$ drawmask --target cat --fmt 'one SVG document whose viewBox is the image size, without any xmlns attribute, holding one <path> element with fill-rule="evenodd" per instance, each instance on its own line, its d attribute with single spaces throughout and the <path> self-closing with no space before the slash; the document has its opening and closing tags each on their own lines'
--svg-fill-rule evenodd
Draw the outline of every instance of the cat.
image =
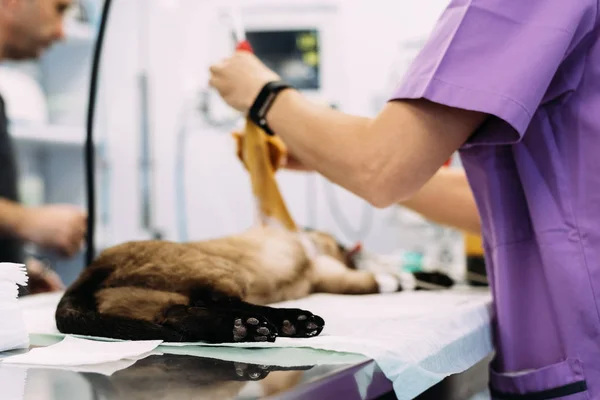
<svg viewBox="0 0 600 400">
<path fill-rule="evenodd" d="M 58 330 L 65 334 L 75 334 L 129 340 L 162 340 L 168 342 L 202 342 L 215 343 L 248 342 L 274 342 L 277 337 L 309 338 L 321 334 L 325 324 L 324 319 L 306 310 L 269 307 L 270 303 L 299 299 L 314 293 L 362 295 L 406 290 L 397 275 L 376 273 L 355 268 L 355 252 L 346 248 L 327 232 L 304 229 L 301 234 L 285 230 L 260 226 L 235 235 L 195 242 L 183 243 L 155 240 L 127 242 L 104 250 L 66 290 L 57 307 L 55 317 Z M 450 288 L 452 279 L 441 273 L 415 273 L 418 290 L 420 281 Z"/>
</svg>

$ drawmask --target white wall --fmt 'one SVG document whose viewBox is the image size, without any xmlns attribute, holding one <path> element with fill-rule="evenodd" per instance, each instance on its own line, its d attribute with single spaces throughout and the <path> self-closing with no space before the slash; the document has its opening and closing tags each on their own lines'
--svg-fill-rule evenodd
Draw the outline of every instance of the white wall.
<svg viewBox="0 0 600 400">
<path fill-rule="evenodd" d="M 98 173 L 108 172 L 111 185 L 108 204 L 101 202 L 100 207 L 108 206 L 110 221 L 98 229 L 104 245 L 148 237 L 141 227 L 139 161 L 140 110 L 139 105 L 139 76 L 147 71 L 150 85 L 150 123 L 154 154 L 153 221 L 166 239 L 180 240 L 177 223 L 176 169 L 178 132 L 184 127 L 188 130 L 185 142 L 185 180 L 188 239 L 195 240 L 238 232 L 253 224 L 255 212 L 248 176 L 235 156 L 229 129 L 210 127 L 197 111 L 184 119 L 182 110 L 197 106 L 198 93 L 206 89 L 210 64 L 229 54 L 229 30 L 218 17 L 217 8 L 231 3 L 243 7 L 245 21 L 248 25 L 285 26 L 313 21 L 328 27 L 323 33 L 322 64 L 324 81 L 323 97 L 347 112 L 362 115 L 374 115 L 385 103 L 428 34 L 448 0 L 371 0 L 367 2 L 359 0 L 114 0 L 104 47 L 98 110 L 98 138 L 108 137 L 105 162 Z M 357 197 L 315 175 L 280 171 L 278 177 L 282 193 L 298 223 L 331 231 L 346 243 L 361 239 L 367 247 L 381 253 L 389 253 L 400 247 L 408 248 L 429 243 L 432 234 L 439 232 L 398 208 L 375 210 Z M 62 60 L 55 68 L 69 68 L 68 61 Z M 87 98 L 80 94 L 80 101 L 87 105 Z M 79 193 L 74 201 L 84 204 Z M 87 89 L 84 82 L 77 87 Z M 360 234 L 361 226 L 368 231 Z M 225 107 L 221 111 L 232 113 Z"/>
<path fill-rule="evenodd" d="M 439 0 L 390 2 L 386 0 L 361 1 L 357 0 L 321 1 L 278 1 L 238 0 L 246 12 L 245 21 L 250 25 L 256 25 L 260 19 L 256 12 L 251 12 L 252 6 L 262 10 L 278 7 L 278 13 L 266 14 L 262 20 L 267 25 L 285 24 L 290 17 L 284 10 L 300 6 L 291 14 L 298 20 L 313 18 L 329 26 L 323 55 L 328 100 L 338 103 L 343 111 L 364 115 L 375 114 L 390 95 L 418 48 L 418 43 L 425 40 L 447 1 Z M 156 219 L 169 238 L 177 239 L 173 170 L 178 119 L 186 86 L 194 82 L 197 87 L 205 86 L 208 77 L 207 69 L 209 64 L 228 54 L 226 48 L 217 49 L 209 44 L 221 35 L 221 43 L 228 41 L 227 30 L 221 25 L 222 32 L 215 32 L 215 5 L 223 5 L 222 1 L 173 0 L 156 3 L 150 15 L 151 69 L 153 97 L 153 124 L 157 142 L 158 161 L 157 180 L 160 189 L 156 193 Z M 197 115 L 188 124 L 190 132 L 186 142 L 186 166 L 187 214 L 190 239 L 199 239 L 237 232 L 253 224 L 254 209 L 248 177 L 235 156 L 228 130 L 223 131 L 204 125 Z M 413 242 L 422 243 L 414 229 L 405 227 L 412 220 L 396 209 L 375 210 L 357 197 L 319 177 L 283 171 L 278 173 L 281 190 L 299 224 L 315 226 L 334 232 L 344 243 L 362 239 L 368 248 L 385 253 L 391 252 L 399 246 L 411 246 Z M 340 211 L 352 230 L 358 231 L 361 225 L 371 226 L 366 235 L 346 234 L 331 209 Z M 338 201 L 328 199 L 331 191 Z M 328 7 L 337 9 L 333 12 L 323 11 Z"/>
</svg>

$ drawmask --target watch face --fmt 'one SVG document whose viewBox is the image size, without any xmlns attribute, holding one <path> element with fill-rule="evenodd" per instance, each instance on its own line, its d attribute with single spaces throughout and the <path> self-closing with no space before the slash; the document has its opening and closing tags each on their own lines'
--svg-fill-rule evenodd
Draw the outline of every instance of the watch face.
<svg viewBox="0 0 600 400">
<path fill-rule="evenodd" d="M 247 32 L 246 36 L 257 56 L 269 67 L 281 76 L 282 80 L 301 90 L 306 89 L 311 90 L 320 89 L 320 64 L 319 35 L 316 29 L 310 30 L 251 31 Z"/>
</svg>

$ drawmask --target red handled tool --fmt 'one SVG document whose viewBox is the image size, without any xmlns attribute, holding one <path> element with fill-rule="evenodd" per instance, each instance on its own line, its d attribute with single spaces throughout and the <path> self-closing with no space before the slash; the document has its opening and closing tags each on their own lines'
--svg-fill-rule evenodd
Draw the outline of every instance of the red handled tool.
<svg viewBox="0 0 600 400">
<path fill-rule="evenodd" d="M 230 16 L 232 20 L 233 26 L 233 33 L 234 39 L 236 43 L 236 51 L 244 51 L 253 52 L 252 47 L 246 38 L 245 31 L 240 14 L 239 9 L 233 7 L 230 11 Z"/>
<path fill-rule="evenodd" d="M 253 52 L 253 50 L 250 44 L 247 40 L 243 40 L 236 45 L 236 50 L 239 51 L 244 51 Z"/>
</svg>

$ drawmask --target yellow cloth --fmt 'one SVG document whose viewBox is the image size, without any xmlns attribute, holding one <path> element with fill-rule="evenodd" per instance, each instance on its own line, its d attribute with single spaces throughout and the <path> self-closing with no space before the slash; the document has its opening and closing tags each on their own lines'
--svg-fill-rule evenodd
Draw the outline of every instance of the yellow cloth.
<svg viewBox="0 0 600 400">
<path fill-rule="evenodd" d="M 277 137 L 268 135 L 250 120 L 246 120 L 244 132 L 233 134 L 237 144 L 237 155 L 244 165 L 250 176 L 253 192 L 259 207 L 260 219 L 262 223 L 266 224 L 274 220 L 278 222 L 286 228 L 292 231 L 297 231 L 297 227 L 290 213 L 280 192 L 275 176 L 276 171 L 283 163 L 287 154 L 287 149 L 283 142 Z"/>
<path fill-rule="evenodd" d="M 465 235 L 465 249 L 468 256 L 483 256 L 484 253 L 483 248 L 482 240 L 481 236 L 467 233 Z"/>
</svg>

